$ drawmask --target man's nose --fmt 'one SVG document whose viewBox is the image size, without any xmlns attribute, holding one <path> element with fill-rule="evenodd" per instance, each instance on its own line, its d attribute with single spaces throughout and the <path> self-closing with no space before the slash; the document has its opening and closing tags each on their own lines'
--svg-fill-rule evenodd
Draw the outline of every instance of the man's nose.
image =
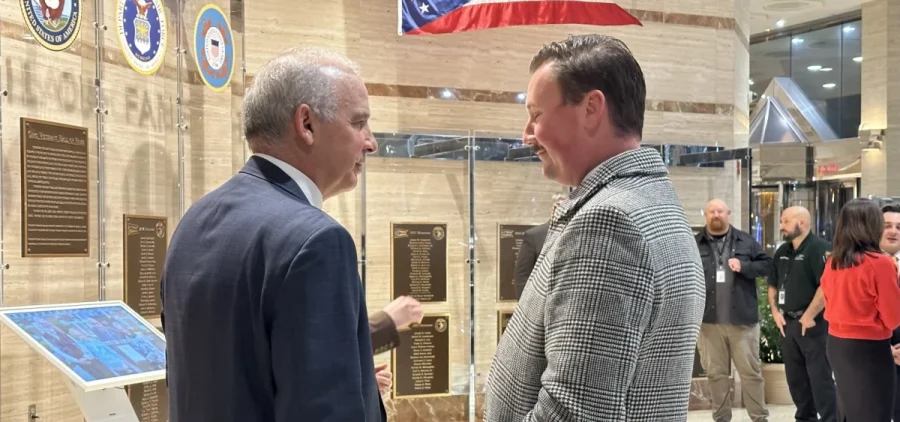
<svg viewBox="0 0 900 422">
<path fill-rule="evenodd" d="M 365 153 L 370 154 L 376 152 L 378 149 L 378 144 L 376 139 L 370 130 L 365 143 Z"/>
<path fill-rule="evenodd" d="M 525 145 L 533 145 L 535 142 L 534 137 L 533 124 L 529 121 L 526 125 L 523 132 L 522 138 Z"/>
</svg>

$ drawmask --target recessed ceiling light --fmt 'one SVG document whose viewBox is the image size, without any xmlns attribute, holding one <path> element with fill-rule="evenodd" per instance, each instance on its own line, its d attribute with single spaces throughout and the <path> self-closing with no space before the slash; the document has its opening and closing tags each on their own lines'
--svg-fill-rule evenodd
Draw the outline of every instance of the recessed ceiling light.
<svg viewBox="0 0 900 422">
<path fill-rule="evenodd" d="M 824 67 L 819 70 L 822 72 L 829 72 L 833 70 L 833 68 L 828 67 Z"/>
<path fill-rule="evenodd" d="M 827 84 L 823 84 L 823 88 L 830 89 L 837 87 L 835 83 L 825 83 Z"/>
<path fill-rule="evenodd" d="M 822 69 L 822 66 L 820 65 L 811 65 L 813 66 L 808 66 L 808 70 L 813 72 L 818 71 Z"/>
<path fill-rule="evenodd" d="M 443 98 L 448 99 L 449 99 L 453 97 L 453 93 L 449 90 L 448 89 L 444 89 L 441 94 Z"/>
<path fill-rule="evenodd" d="M 785 23 L 785 21 L 784 19 L 780 19 L 776 22 L 776 26 L 780 28 L 784 27 Z"/>
<path fill-rule="evenodd" d="M 798 38 L 793 38 L 792 41 L 793 44 L 800 44 L 804 42 L 804 39 L 802 38 L 796 37 Z"/>
<path fill-rule="evenodd" d="M 749 81 L 749 85 L 752 85 L 750 86 L 754 85 L 754 82 L 751 78 Z"/>
<path fill-rule="evenodd" d="M 863 61 L 863 57 L 861 56 L 857 57 L 854 57 L 852 60 L 857 63 L 861 63 Z"/>
<path fill-rule="evenodd" d="M 524 101 L 526 98 L 526 94 L 524 93 L 519 93 L 517 96 L 517 100 L 520 101 Z"/>
<path fill-rule="evenodd" d="M 849 33 L 855 31 L 855 27 L 851 26 L 847 26 L 843 28 L 843 30 L 845 33 Z"/>
</svg>

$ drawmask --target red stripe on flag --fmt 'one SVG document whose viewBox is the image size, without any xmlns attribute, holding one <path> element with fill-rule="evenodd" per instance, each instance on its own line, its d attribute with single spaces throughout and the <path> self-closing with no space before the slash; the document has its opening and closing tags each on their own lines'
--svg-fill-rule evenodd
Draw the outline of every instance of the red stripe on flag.
<svg viewBox="0 0 900 422">
<path fill-rule="evenodd" d="M 550 0 L 546 1 L 517 1 L 493 3 L 487 3 L 461 7 L 430 23 L 404 34 L 414 35 L 453 33 L 503 27 L 533 25 L 564 24 L 580 24 L 605 26 L 624 25 L 642 25 L 639 20 L 614 3 L 589 2 L 574 0 Z"/>
</svg>

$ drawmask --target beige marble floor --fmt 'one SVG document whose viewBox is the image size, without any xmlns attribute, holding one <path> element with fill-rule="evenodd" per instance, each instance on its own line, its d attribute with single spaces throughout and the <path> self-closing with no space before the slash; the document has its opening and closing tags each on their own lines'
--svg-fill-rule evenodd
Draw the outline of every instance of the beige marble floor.
<svg viewBox="0 0 900 422">
<path fill-rule="evenodd" d="M 794 422 L 793 418 L 795 407 L 791 405 L 770 405 L 769 408 L 770 413 L 769 422 Z M 706 410 L 704 411 L 695 411 L 689 412 L 687 422 L 705 422 L 712 421 L 711 411 Z M 748 417 L 745 409 L 733 409 L 733 415 L 732 422 L 749 422 L 752 420 Z"/>
</svg>

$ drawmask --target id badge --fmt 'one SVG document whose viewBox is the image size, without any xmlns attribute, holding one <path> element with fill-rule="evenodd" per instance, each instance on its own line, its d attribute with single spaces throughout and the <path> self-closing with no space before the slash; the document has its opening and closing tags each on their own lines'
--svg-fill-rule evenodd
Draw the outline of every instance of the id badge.
<svg viewBox="0 0 900 422">
<path fill-rule="evenodd" d="M 725 271 L 722 269 L 718 269 L 716 275 L 716 282 L 719 283 L 724 283 L 726 282 Z"/>
<path fill-rule="evenodd" d="M 784 305 L 785 303 L 785 291 L 784 289 L 780 289 L 778 292 L 778 304 L 780 305 Z"/>
</svg>

